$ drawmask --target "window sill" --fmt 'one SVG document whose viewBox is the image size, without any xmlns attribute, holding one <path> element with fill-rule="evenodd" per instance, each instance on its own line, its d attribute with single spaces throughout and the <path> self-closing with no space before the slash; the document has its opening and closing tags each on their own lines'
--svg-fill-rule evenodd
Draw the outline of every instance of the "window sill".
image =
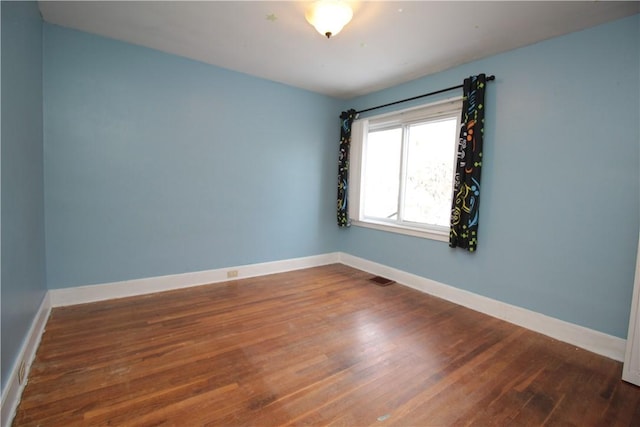
<svg viewBox="0 0 640 427">
<path fill-rule="evenodd" d="M 351 219 L 351 225 L 355 226 L 374 229 L 389 232 L 434 240 L 449 243 L 449 235 L 448 231 L 430 230 L 419 228 L 415 228 L 403 226 L 393 225 L 385 223 L 374 222 L 369 220 L 365 221 Z"/>
</svg>

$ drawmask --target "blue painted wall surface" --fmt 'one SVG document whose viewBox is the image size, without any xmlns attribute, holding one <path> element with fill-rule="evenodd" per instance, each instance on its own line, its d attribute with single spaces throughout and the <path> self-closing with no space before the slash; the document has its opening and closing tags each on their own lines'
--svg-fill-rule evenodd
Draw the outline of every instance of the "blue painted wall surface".
<svg viewBox="0 0 640 427">
<path fill-rule="evenodd" d="M 156 51 L 44 23 L 44 49 L 45 195 L 49 289 L 173 274 L 314 255 L 335 251 L 338 231 L 334 226 L 335 172 L 337 151 L 339 100 Z"/>
<path fill-rule="evenodd" d="M 2 389 L 4 393 L 9 374 L 40 304 L 46 292 L 43 189 L 42 59 L 42 23 L 36 2 L 3 2 L 1 3 L 2 15 L 1 52 L 2 57 L 1 90 L 2 111 L 1 148 L 1 286 L 1 336 L 2 352 L 1 359 Z"/>
<path fill-rule="evenodd" d="M 451 249 L 444 243 L 353 227 L 340 237 L 343 251 L 470 291 L 620 337 L 626 337 L 632 291 L 639 223 L 639 163 L 640 23 L 637 15 L 632 17 L 540 43 L 472 63 L 345 103 L 344 107 L 364 108 L 458 84 L 468 75 L 480 73 L 495 74 L 498 79 L 488 85 L 478 252 L 473 254 Z"/>
<path fill-rule="evenodd" d="M 635 16 L 475 62 L 367 96 L 344 102 L 143 48 L 45 24 L 44 82 L 46 217 L 49 288 L 100 283 L 296 257 L 340 250 L 496 299 L 620 337 L 626 336 L 639 224 L 639 183 L 640 133 L 638 128 L 639 18 Z M 334 221 L 337 119 L 341 107 L 363 108 L 452 85 L 479 71 L 497 75 L 497 81 L 489 83 L 479 250 L 475 255 L 451 249 L 443 243 L 360 228 L 338 230 Z"/>
</svg>

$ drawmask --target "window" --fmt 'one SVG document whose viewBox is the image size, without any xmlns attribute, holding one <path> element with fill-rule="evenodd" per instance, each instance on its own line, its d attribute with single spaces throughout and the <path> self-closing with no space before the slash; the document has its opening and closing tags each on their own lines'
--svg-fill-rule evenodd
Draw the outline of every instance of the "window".
<svg viewBox="0 0 640 427">
<path fill-rule="evenodd" d="M 462 104 L 461 97 L 420 107 L 358 120 L 354 122 L 352 129 L 350 192 L 350 215 L 353 224 L 440 240 L 448 241 L 455 163 Z"/>
</svg>

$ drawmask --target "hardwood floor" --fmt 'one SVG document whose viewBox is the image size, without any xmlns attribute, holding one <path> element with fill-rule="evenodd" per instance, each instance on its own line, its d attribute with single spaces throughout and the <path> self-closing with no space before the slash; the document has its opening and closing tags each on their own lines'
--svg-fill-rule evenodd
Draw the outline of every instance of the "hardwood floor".
<svg viewBox="0 0 640 427">
<path fill-rule="evenodd" d="M 340 264 L 131 298 L 53 309 L 13 424 L 17 426 L 127 425 L 228 426 L 322 425 L 343 426 L 505 426 L 560 425 L 591 426 L 640 425 L 640 388 L 621 381 L 621 364 L 499 320 L 395 284 L 383 288 L 370 281 L 371 275 Z"/>
</svg>

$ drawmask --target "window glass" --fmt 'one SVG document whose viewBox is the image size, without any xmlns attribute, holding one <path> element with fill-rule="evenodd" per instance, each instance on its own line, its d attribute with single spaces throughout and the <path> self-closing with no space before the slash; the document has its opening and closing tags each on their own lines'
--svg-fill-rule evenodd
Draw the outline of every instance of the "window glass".
<svg viewBox="0 0 640 427">
<path fill-rule="evenodd" d="M 443 226 L 448 226 L 450 219 L 455 145 L 457 120 L 453 118 L 413 125 L 408 128 L 407 160 L 403 217 L 405 221 Z"/>
<path fill-rule="evenodd" d="M 366 143 L 364 175 L 364 217 L 387 219 L 397 219 L 402 145 L 402 128 L 369 132 Z"/>
</svg>

